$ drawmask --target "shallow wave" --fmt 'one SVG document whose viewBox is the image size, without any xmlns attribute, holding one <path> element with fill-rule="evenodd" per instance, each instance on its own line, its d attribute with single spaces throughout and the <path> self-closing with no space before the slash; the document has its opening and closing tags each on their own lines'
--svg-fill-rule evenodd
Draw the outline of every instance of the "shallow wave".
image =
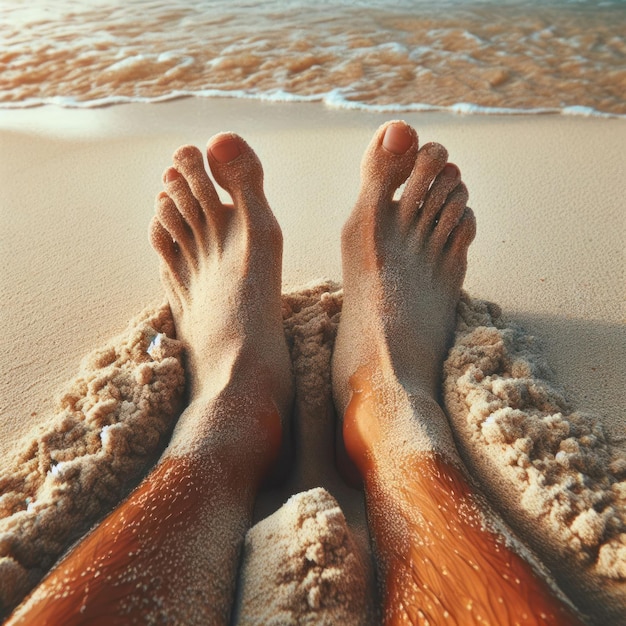
<svg viewBox="0 0 626 626">
<path fill-rule="evenodd" d="M 143 0 L 120 6 L 112 0 L 59 0 L 52 9 L 43 2 L 27 11 L 20 0 L 6 0 L 5 18 L 0 24 L 0 37 L 6 42 L 0 51 L 0 108 L 16 108 L 52 103 L 64 107 L 92 107 L 128 102 L 156 102 L 184 96 L 253 98 L 269 101 L 320 101 L 331 107 L 390 112 L 432 110 L 490 114 L 545 113 L 619 117 L 626 116 L 626 68 L 626 44 L 622 35 L 626 17 L 623 5 L 612 3 L 567 2 L 540 4 L 531 0 L 500 3 L 446 2 L 446 8 L 421 1 L 397 2 L 385 9 L 379 0 L 295 0 L 261 3 L 217 0 L 201 5 L 190 0 Z"/>
</svg>

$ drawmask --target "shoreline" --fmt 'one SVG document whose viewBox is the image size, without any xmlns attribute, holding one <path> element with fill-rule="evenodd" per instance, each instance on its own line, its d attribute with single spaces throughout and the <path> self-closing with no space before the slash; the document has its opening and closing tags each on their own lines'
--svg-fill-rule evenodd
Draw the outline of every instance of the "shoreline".
<svg viewBox="0 0 626 626">
<path fill-rule="evenodd" d="M 9 149 L 1 159 L 5 185 L 0 193 L 4 220 L 0 227 L 0 294 L 8 312 L 9 332 L 4 334 L 0 384 L 0 451 L 7 460 L 22 446 L 18 440 L 53 411 L 53 396 L 77 373 L 79 360 L 123 330 L 132 316 L 163 301 L 156 260 L 145 235 L 162 173 L 174 148 L 190 141 L 201 147 L 213 133 L 231 128 L 249 139 L 266 167 L 266 192 L 285 234 L 283 291 L 307 300 L 307 293 L 293 291 L 326 278 L 340 281 L 339 236 L 358 190 L 358 171 L 362 150 L 385 117 L 329 111 L 314 105 L 263 106 L 191 100 L 163 105 L 133 105 L 80 113 L 51 107 L 25 115 L 0 115 L 0 135 Z M 616 182 L 626 173 L 619 156 L 626 125 L 595 121 L 542 121 L 532 118 L 479 120 L 444 114 L 421 114 L 404 117 L 420 131 L 422 143 L 437 139 L 449 149 L 450 159 L 461 167 L 479 223 L 478 236 L 471 250 L 465 288 L 473 297 L 491 300 L 503 307 L 506 317 L 537 336 L 568 401 L 577 409 L 600 418 L 609 436 L 591 455 L 591 468 L 618 439 L 624 451 L 622 405 L 620 289 L 623 260 L 619 237 L 620 205 Z M 354 535 L 352 550 L 364 563 L 355 577 L 373 590 L 366 525 L 361 498 L 325 473 L 324 464 L 309 463 L 327 430 L 333 431 L 330 391 L 325 387 L 323 403 L 315 385 L 324 378 L 331 350 L 319 337 L 318 351 L 299 351 L 318 362 L 295 368 L 312 374 L 313 388 L 304 381 L 295 412 L 301 435 L 296 466 L 285 490 L 258 496 L 257 520 L 275 510 L 281 525 L 287 513 L 281 503 L 291 492 L 306 501 L 310 487 L 327 487 L 337 500 Z M 480 481 L 511 469 L 486 420 L 484 441 L 469 445 L 467 466 Z M 447 411 L 460 434 L 464 417 L 489 408 L 490 382 L 486 382 L 487 399 L 476 398 L 475 390 L 460 391 L 460 413 L 452 400 Z M 75 393 L 100 389 L 108 372 L 109 356 L 86 361 Z M 552 420 L 570 419 L 557 389 L 554 406 L 545 400 L 527 413 L 530 424 L 544 410 Z M 50 428 L 29 451 L 34 464 L 55 437 L 65 438 L 65 429 Z M 142 363 L 118 380 L 120 393 L 149 378 Z M 571 529 L 582 536 L 594 530 L 585 519 L 596 510 L 586 501 Z M 523 363 L 523 357 L 503 360 L 542 378 L 543 361 Z M 339 317 L 328 293 L 318 312 L 332 327 Z M 465 322 L 459 322 L 457 340 L 462 362 L 469 353 L 464 343 Z M 486 497 L 504 502 L 498 479 L 486 488 Z M 38 472 L 42 480 L 63 474 L 62 463 Z M 497 469 L 473 468 L 491 453 L 500 464 Z M 490 331 L 475 311 L 468 319 L 478 333 Z M 446 402 L 450 401 L 450 387 L 466 379 L 446 372 Z M 525 384 L 506 370 L 499 385 Z M 321 323 L 306 326 L 329 340 L 328 328 Z M 89 362 L 106 366 L 93 373 L 93 390 L 87 371 Z M 120 401 L 120 411 L 135 414 L 134 402 Z M 106 425 L 94 441 L 110 442 Z M 497 368 L 476 380 L 497 379 Z M 522 338 L 520 346 L 534 345 L 533 337 Z M 128 353 L 148 360 L 145 349 Z M 522 528 L 533 512 L 522 511 Z M 542 522 L 539 543 L 550 528 Z M 93 414 L 76 415 L 91 425 Z M 150 339 L 144 332 L 132 336 L 146 342 Z M 288 532 L 284 538 L 290 546 L 296 535 Z M 566 441 L 576 442 L 576 425 Z M 479 340 L 476 355 L 485 362 Z M 16 494 L 18 504 L 32 499 Z M 577 470 L 586 489 L 590 481 Z M 511 488 L 527 488 L 512 479 Z M 556 543 L 565 535 L 557 528 Z M 602 584 L 607 572 L 598 570 Z M 127 354 L 120 343 L 120 358 Z"/>
<path fill-rule="evenodd" d="M 374 129 L 391 115 L 328 109 L 317 103 L 290 104 L 188 98 L 156 104 L 129 104 L 97 109 L 61 109 L 51 106 L 17 110 L 0 110 L 0 133 L 3 141 L 0 244 L 1 290 L 9 331 L 3 339 L 0 390 L 0 454 L 6 454 L 53 405 L 53 395 L 76 373 L 81 357 L 122 330 L 129 319 L 147 306 L 162 301 L 156 258 L 147 241 L 147 228 L 161 176 L 174 149 L 185 142 L 203 147 L 210 136 L 225 129 L 241 133 L 259 153 L 265 167 L 267 196 L 284 231 L 284 291 L 324 278 L 340 280 L 339 235 L 356 196 L 360 157 Z M 430 112 L 401 114 L 419 131 L 422 142 L 435 140 L 444 144 L 463 173 L 478 220 L 478 236 L 471 249 L 465 289 L 473 296 L 497 302 L 508 316 L 542 339 L 548 361 L 576 407 L 599 414 L 614 439 L 624 440 L 621 348 L 624 344 L 620 291 L 624 279 L 620 232 L 622 202 L 617 185 L 626 175 L 621 154 L 626 138 L 625 121 L 557 116 L 468 116 Z"/>
<path fill-rule="evenodd" d="M 274 105 L 313 104 L 320 105 L 332 110 L 399 116 L 407 114 L 439 113 L 456 115 L 501 116 L 526 116 L 545 115 L 568 116 L 597 119 L 626 119 L 626 113 L 610 112 L 583 105 L 574 105 L 559 107 L 542 106 L 527 108 L 484 106 L 470 102 L 462 101 L 449 105 L 441 105 L 422 103 L 379 105 L 347 100 L 338 96 L 333 92 L 310 96 L 305 96 L 283 91 L 253 93 L 214 89 L 204 91 L 184 91 L 178 90 L 161 96 L 147 97 L 114 96 L 93 100 L 77 100 L 70 97 L 59 96 L 23 101 L 0 101 L 0 110 L 11 111 L 44 107 L 56 107 L 72 110 L 88 110 L 123 105 L 161 104 L 183 99 L 208 99 L 242 100 L 255 103 Z"/>
</svg>

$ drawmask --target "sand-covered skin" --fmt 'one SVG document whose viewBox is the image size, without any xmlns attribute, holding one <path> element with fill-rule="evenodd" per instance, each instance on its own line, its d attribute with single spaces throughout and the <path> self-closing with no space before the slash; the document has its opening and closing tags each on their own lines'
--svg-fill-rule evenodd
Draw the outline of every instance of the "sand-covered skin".
<svg viewBox="0 0 626 626">
<path fill-rule="evenodd" d="M 605 608 L 623 603 L 624 575 L 624 477 L 626 465 L 597 426 L 567 411 L 565 401 L 547 382 L 539 352 L 519 330 L 503 321 L 497 307 L 464 297 L 458 309 L 456 343 L 445 366 L 446 401 L 465 456 L 495 507 L 505 494 L 521 494 L 505 500 L 507 506 L 527 502 L 520 497 L 530 484 L 520 473 L 533 474 L 532 500 L 555 514 L 533 519 L 523 510 L 525 524 L 517 524 L 521 537 L 532 545 L 567 589 L 579 591 L 571 599 L 602 622 Z M 0 530 L 1 534 L 0 589 L 4 609 L 22 597 L 77 535 L 120 498 L 124 486 L 145 467 L 150 431 L 158 440 L 159 428 L 144 414 L 130 412 L 136 423 L 121 423 L 104 431 L 119 437 L 105 436 L 105 447 L 100 436 L 103 427 L 116 421 L 122 402 L 97 406 L 112 406 L 111 413 L 94 409 L 96 382 L 90 388 L 87 379 L 114 381 L 98 390 L 103 404 L 114 387 L 122 389 L 127 401 L 136 393 L 147 393 L 146 400 L 171 404 L 182 379 L 177 342 L 165 340 L 151 358 L 144 352 L 157 331 L 172 336 L 172 323 L 168 307 L 140 315 L 127 333 L 87 359 L 52 424 L 68 423 L 74 439 L 70 441 L 67 432 L 46 428 L 15 456 L 23 462 L 3 467 Z M 306 363 L 329 360 L 335 329 L 340 317 L 341 295 L 337 285 L 325 284 L 283 297 L 284 326 L 295 369 L 297 393 L 306 395 L 302 402 L 312 411 L 329 403 L 329 378 Z M 542 420 L 555 425 L 551 451 L 537 446 L 540 457 L 506 442 L 498 425 L 507 415 L 518 416 L 514 390 L 525 386 L 534 392 L 522 392 L 525 413 L 531 417 L 560 414 L 565 417 Z M 271 569 L 264 558 L 255 564 L 253 553 L 247 555 L 247 568 L 267 566 L 263 576 L 276 580 L 292 575 L 294 597 L 283 597 L 284 606 L 292 607 L 304 597 L 304 583 L 297 581 L 287 558 L 273 560 L 280 570 Z M 44 527 L 40 523 L 23 532 L 33 518 L 25 498 L 31 497 L 31 507 L 44 506 L 43 496 L 58 498 L 66 507 Z M 83 493 L 81 480 L 97 479 L 87 495 L 94 498 L 78 506 L 63 494 Z M 583 488 L 564 489 L 562 479 L 583 480 L 577 473 L 583 466 L 588 468 Z M 575 456 L 567 443 L 556 461 L 560 441 L 575 439 L 582 452 Z M 274 516 L 272 525 L 289 518 L 289 510 L 282 509 Z M 564 436 L 563 423 L 577 424 L 578 433 Z M 568 566 L 559 568 L 557 558 L 550 551 L 558 550 Z M 44 555 L 39 563 L 26 560 L 34 553 Z M 252 529 L 250 534 L 260 542 L 265 533 Z M 68 464 L 52 472 L 52 460 Z M 49 554 L 39 551 L 42 544 L 55 547 Z M 83 475 L 82 468 L 101 468 L 93 474 Z M 485 402 L 485 384 L 491 384 L 489 402 Z M 584 439 L 584 428 L 592 428 L 593 438 Z M 622 614 L 615 612 L 610 623 L 618 624 Z M 527 467 L 517 464 L 526 454 L 530 463 Z M 97 497 L 108 493 L 108 504 L 103 505 Z M 307 517 L 312 520 L 318 514 L 309 507 Z M 307 483 L 315 478 L 314 472 L 302 477 Z M 573 575 L 563 580 L 563 570 L 569 569 Z M 65 493 L 56 488 L 62 476 Z M 292 538 L 294 547 L 303 539 L 296 535 Z M 47 512 L 52 516 L 56 511 L 45 504 Z M 513 441 L 532 437 L 527 433 Z M 332 544 L 332 533 L 325 538 Z"/>
<path fill-rule="evenodd" d="M 352 537 L 342 510 L 332 496 L 321 487 L 293 496 L 276 512 L 254 526 L 246 536 L 242 568 L 240 573 L 237 624 L 250 626 L 255 625 L 312 624 L 321 626 L 374 624 L 375 613 L 366 582 L 366 564 L 362 563 L 357 545 Z"/>
<path fill-rule="evenodd" d="M 597 418 L 574 411 L 552 382 L 552 375 L 542 355 L 536 339 L 505 320 L 497 306 L 464 296 L 458 307 L 456 340 L 444 367 L 444 393 L 446 407 L 460 451 L 473 476 L 480 482 L 493 505 L 542 558 L 560 584 L 582 610 L 594 616 L 601 623 L 624 624 L 626 612 L 626 456 L 610 440 Z"/>
<path fill-rule="evenodd" d="M 131 321 L 126 332 L 86 357 L 76 378 L 70 382 L 58 401 L 55 414 L 22 444 L 21 450 L 3 467 L 0 482 L 0 618 L 23 598 L 75 539 L 87 530 L 90 525 L 114 506 L 153 461 L 166 440 L 177 413 L 185 382 L 180 343 L 174 339 L 174 328 L 168 306 L 152 311 L 147 311 Z"/>
</svg>

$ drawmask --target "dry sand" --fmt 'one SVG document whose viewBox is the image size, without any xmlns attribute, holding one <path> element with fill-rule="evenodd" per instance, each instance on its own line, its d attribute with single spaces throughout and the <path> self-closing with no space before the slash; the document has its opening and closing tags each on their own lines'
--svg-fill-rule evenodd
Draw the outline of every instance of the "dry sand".
<svg viewBox="0 0 626 626">
<path fill-rule="evenodd" d="M 455 342 L 444 365 L 443 397 L 458 447 L 474 480 L 480 484 L 494 507 L 548 566 L 557 582 L 583 612 L 597 618 L 599 622 L 621 624 L 626 614 L 626 453 L 614 443 L 599 417 L 593 414 L 575 411 L 553 381 L 554 376 L 544 358 L 538 341 L 520 327 L 507 321 L 497 306 L 463 296 L 457 310 L 457 325 Z"/>
<path fill-rule="evenodd" d="M 0 478 L 0 617 L 22 599 L 50 568 L 64 551 L 129 492 L 158 457 L 166 444 L 181 407 L 185 383 L 181 342 L 174 340 L 174 325 L 168 306 L 152 312 L 147 311 L 133 319 L 126 330 L 105 346 L 95 350 L 82 361 L 79 373 L 65 386 L 52 415 L 33 431 L 31 441 L 14 447 L 13 453 L 5 457 Z"/>
<path fill-rule="evenodd" d="M 333 626 L 338 623 L 357 626 L 375 625 L 377 616 L 373 606 L 374 598 L 367 585 L 367 563 L 363 561 L 344 515 L 336 500 L 324 489 L 320 487 L 292 496 L 279 510 L 256 524 L 247 534 L 244 549 L 235 623 L 248 626 L 259 625 L 309 624 L 320 626 Z"/>
<path fill-rule="evenodd" d="M 122 330 L 131 316 L 161 299 L 156 256 L 148 246 L 146 232 L 161 174 L 173 150 L 182 143 L 204 144 L 209 135 L 228 129 L 242 133 L 259 153 L 266 169 L 266 192 L 285 234 L 285 289 L 322 277 L 340 279 L 339 232 L 357 192 L 359 159 L 374 129 L 384 120 L 384 116 L 326 110 L 316 105 L 266 105 L 237 101 L 183 100 L 159 105 L 129 105 L 96 110 L 70 111 L 47 107 L 34 110 L 0 111 L 2 186 L 0 190 L 0 291 L 6 328 L 0 349 L 0 460 L 21 447 L 17 441 L 53 409 L 54 394 L 75 374 L 81 357 Z M 422 141 L 437 140 L 444 144 L 463 173 L 478 220 L 478 236 L 471 250 L 466 288 L 473 295 L 499 302 L 508 315 L 542 339 L 547 357 L 572 404 L 598 417 L 609 441 L 623 451 L 626 447 L 623 387 L 624 338 L 621 305 L 623 297 L 623 202 L 618 184 L 626 174 L 623 156 L 626 128 L 624 121 L 553 117 L 465 117 L 424 113 L 405 117 L 419 130 Z M 292 484 L 293 490 L 311 488 L 311 477 L 301 471 L 300 485 Z"/>
</svg>

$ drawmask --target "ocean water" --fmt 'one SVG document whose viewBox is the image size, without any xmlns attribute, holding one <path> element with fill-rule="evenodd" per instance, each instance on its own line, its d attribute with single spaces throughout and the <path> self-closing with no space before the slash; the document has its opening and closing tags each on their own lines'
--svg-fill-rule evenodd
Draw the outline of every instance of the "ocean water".
<svg viewBox="0 0 626 626">
<path fill-rule="evenodd" d="M 267 100 L 323 101 L 327 106 L 385 111 L 434 110 L 492 113 L 565 113 L 583 115 L 626 116 L 626 1 L 522 0 L 271 0 L 263 2 L 240 0 L 66 0 L 44 1 L 3 0 L 0 10 L 0 108 L 25 107 L 51 103 L 66 107 L 88 107 L 119 103 L 159 101 L 183 96 L 257 98 Z"/>
</svg>

